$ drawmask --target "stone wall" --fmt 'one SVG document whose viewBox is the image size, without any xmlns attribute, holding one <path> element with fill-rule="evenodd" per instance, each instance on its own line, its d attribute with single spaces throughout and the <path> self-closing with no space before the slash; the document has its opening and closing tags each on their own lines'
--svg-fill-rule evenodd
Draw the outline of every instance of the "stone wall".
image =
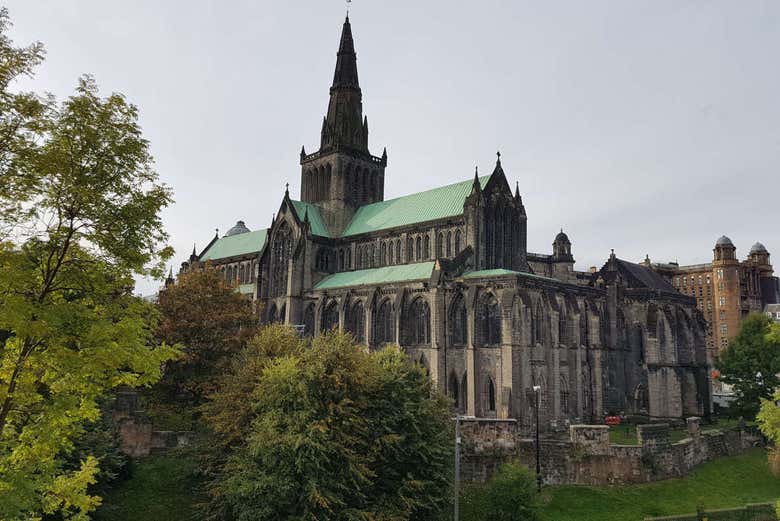
<svg viewBox="0 0 780 521">
<path fill-rule="evenodd" d="M 688 423 L 688 438 L 675 443 L 670 443 L 670 427 L 666 424 L 650 424 L 637 426 L 638 445 L 614 445 L 609 443 L 609 427 L 594 425 L 575 425 L 570 427 L 569 436 L 557 439 L 545 438 L 540 441 L 541 472 L 545 484 L 577 484 L 596 485 L 650 482 L 684 476 L 700 464 L 718 457 L 739 454 L 749 448 L 763 443 L 759 434 L 738 429 L 721 431 L 702 432 L 697 418 L 689 418 Z M 534 440 L 522 436 L 515 420 L 493 420 L 479 419 L 463 421 L 463 480 L 485 482 L 502 462 L 519 461 L 533 470 L 536 466 L 536 446 Z"/>
<path fill-rule="evenodd" d="M 778 521 L 774 505 L 768 503 L 766 504 L 752 504 L 741 508 L 716 510 L 705 510 L 697 514 L 693 514 L 678 516 L 657 517 L 651 518 L 645 518 L 645 521 L 701 521 L 706 519 L 708 521 Z"/>
<path fill-rule="evenodd" d="M 153 453 L 164 452 L 171 449 L 188 445 L 191 441 L 193 433 L 189 431 L 166 431 L 154 430 L 152 423 L 140 406 L 140 401 L 138 393 L 134 391 L 118 391 L 112 413 L 112 418 L 118 428 L 120 440 L 120 450 L 127 455 L 134 458 L 147 456 Z"/>
</svg>

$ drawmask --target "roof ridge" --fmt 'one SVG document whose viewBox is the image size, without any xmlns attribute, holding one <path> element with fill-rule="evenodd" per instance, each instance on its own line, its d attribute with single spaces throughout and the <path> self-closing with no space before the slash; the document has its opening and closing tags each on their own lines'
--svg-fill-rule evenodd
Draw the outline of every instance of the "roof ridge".
<svg viewBox="0 0 780 521">
<path fill-rule="evenodd" d="M 437 187 L 410 193 L 405 195 L 398 196 L 393 198 L 364 205 L 358 207 L 358 209 L 366 207 L 390 202 L 419 194 L 423 194 L 434 191 L 448 188 L 466 183 L 473 183 L 473 179 L 470 179 L 439 186 Z M 493 174 L 488 174 L 490 175 L 478 176 L 481 182 L 488 180 Z"/>
</svg>

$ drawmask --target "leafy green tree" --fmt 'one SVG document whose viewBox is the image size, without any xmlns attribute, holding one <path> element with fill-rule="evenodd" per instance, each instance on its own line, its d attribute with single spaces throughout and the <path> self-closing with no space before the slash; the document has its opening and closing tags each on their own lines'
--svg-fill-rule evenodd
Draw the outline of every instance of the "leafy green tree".
<svg viewBox="0 0 780 521">
<path fill-rule="evenodd" d="M 539 519 L 539 505 L 534 474 L 525 466 L 517 464 L 503 464 L 489 483 L 484 494 L 484 501 L 486 505 L 486 519 L 501 521 L 535 521 Z"/>
<path fill-rule="evenodd" d="M 0 244 L 0 378 L 0 520 L 32 519 L 55 513 L 66 519 L 85 519 L 100 501 L 88 492 L 100 469 L 94 454 L 86 454 L 77 468 L 70 468 L 68 458 L 86 426 L 100 418 L 99 399 L 115 387 L 148 385 L 159 379 L 161 365 L 175 355 L 175 349 L 156 345 L 152 334 L 158 318 L 153 306 L 132 295 L 134 275 L 161 275 L 163 262 L 171 254 L 158 212 L 171 201 L 170 191 L 159 182 L 137 120 L 137 109 L 117 93 L 101 99 L 95 82 L 88 77 L 80 80 L 75 94 L 62 104 L 7 92 L 12 78 L 28 73 L 43 55 L 38 45 L 16 50 L 5 35 L 8 25 L 6 11 L 0 12 L 0 100 L 15 113 L 3 113 L 0 158 L 0 226 L 4 231 Z"/>
<path fill-rule="evenodd" d="M 288 345 L 287 355 L 277 351 L 251 372 L 240 393 L 235 385 L 224 398 L 218 390 L 213 399 L 223 407 L 214 407 L 206 417 L 226 426 L 231 424 L 231 412 L 223 410 L 239 402 L 253 404 L 236 419 L 246 428 L 234 434 L 235 444 L 210 492 L 224 505 L 223 519 L 250 520 L 431 520 L 447 509 L 450 503 L 451 422 L 448 401 L 436 391 L 425 372 L 395 348 L 369 354 L 347 335 L 332 333 L 314 338 L 311 347 Z"/>
<path fill-rule="evenodd" d="M 0 6 L 0 241 L 6 239 L 18 215 L 25 211 L 17 198 L 19 189 L 24 189 L 24 184 L 11 183 L 10 178 L 17 175 L 20 164 L 34 146 L 40 134 L 41 117 L 46 111 L 52 100 L 30 93 L 11 92 L 8 87 L 20 77 L 31 76 L 35 67 L 43 60 L 44 52 L 42 44 L 35 43 L 25 47 L 15 47 L 6 34 L 11 25 L 6 8 Z"/>
<path fill-rule="evenodd" d="M 236 292 L 235 287 L 228 283 L 220 272 L 209 265 L 203 270 L 193 271 L 179 276 L 177 282 L 161 291 L 158 297 L 158 308 L 162 317 L 156 333 L 159 340 L 168 344 L 182 344 L 183 356 L 167 364 L 163 379 L 158 386 L 163 388 L 167 399 L 180 403 L 182 395 L 187 405 L 199 405 L 203 397 L 213 391 L 217 377 L 228 369 L 232 356 L 236 355 L 258 331 L 258 318 L 251 300 Z"/>
<path fill-rule="evenodd" d="M 743 322 L 739 332 L 726 349 L 719 354 L 717 366 L 721 373 L 721 381 L 732 386 L 736 395 L 736 400 L 732 408 L 747 418 L 754 418 L 758 410 L 762 399 L 769 399 L 774 391 L 780 384 L 780 379 L 777 375 L 780 371 L 780 335 L 771 331 L 772 322 L 764 314 L 755 314 L 750 316 Z"/>
<path fill-rule="evenodd" d="M 210 520 L 232 519 L 231 510 L 228 504 L 228 495 L 224 485 L 226 474 L 225 466 L 229 457 L 244 446 L 251 432 L 252 422 L 257 414 L 257 407 L 252 398 L 254 392 L 265 371 L 274 360 L 289 356 L 297 357 L 304 352 L 307 344 L 291 328 L 278 324 L 272 324 L 264 327 L 249 341 L 247 347 L 231 358 L 229 371 L 219 377 L 216 390 L 200 408 L 208 429 L 200 444 L 201 462 L 209 498 L 208 502 L 202 505 L 205 517 Z"/>
</svg>

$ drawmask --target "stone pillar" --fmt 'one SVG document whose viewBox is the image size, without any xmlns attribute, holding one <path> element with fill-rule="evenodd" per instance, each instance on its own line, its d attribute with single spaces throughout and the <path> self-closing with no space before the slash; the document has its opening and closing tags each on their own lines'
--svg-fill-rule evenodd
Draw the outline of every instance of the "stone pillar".
<svg viewBox="0 0 780 521">
<path fill-rule="evenodd" d="M 438 389 L 443 391 L 446 375 L 442 375 L 441 370 L 443 370 L 442 358 L 445 351 L 446 333 L 444 330 L 444 315 L 446 311 L 444 304 L 445 291 L 434 287 L 429 294 L 430 318 L 431 348 L 429 351 L 429 364 L 430 376 Z"/>
<path fill-rule="evenodd" d="M 691 438 L 699 438 L 701 433 L 700 425 L 701 419 L 697 417 L 690 417 L 686 419 L 687 431 Z"/>
<path fill-rule="evenodd" d="M 476 320 L 475 314 L 476 312 L 472 289 L 467 300 L 467 309 L 468 325 L 467 329 L 468 335 L 468 339 L 466 349 L 466 361 L 467 387 L 464 391 L 466 394 L 466 414 L 476 416 L 476 390 L 479 384 L 477 372 L 476 354 L 474 344 Z"/>
<path fill-rule="evenodd" d="M 513 382 L 513 363 L 512 356 L 513 352 L 512 339 L 512 305 L 514 293 L 511 289 L 503 289 L 500 300 L 502 322 L 500 372 L 497 372 L 497 392 L 500 402 L 497 406 L 497 418 L 510 418 L 512 414 L 512 406 L 511 401 L 514 387 Z"/>
</svg>

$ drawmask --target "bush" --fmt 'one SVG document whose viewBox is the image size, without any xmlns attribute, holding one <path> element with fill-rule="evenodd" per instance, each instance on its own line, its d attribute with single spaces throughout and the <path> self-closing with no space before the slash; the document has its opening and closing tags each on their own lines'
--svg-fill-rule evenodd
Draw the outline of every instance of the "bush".
<svg viewBox="0 0 780 521">
<path fill-rule="evenodd" d="M 205 516 L 209 519 L 268 521 L 309 519 L 349 521 L 365 520 L 432 521 L 449 508 L 452 453 L 449 401 L 437 391 L 422 367 L 411 362 L 398 348 L 369 353 L 349 336 L 335 332 L 316 337 L 306 349 L 288 327 L 270 326 L 238 358 L 234 370 L 204 409 L 204 417 L 220 441 L 213 443 L 222 450 L 207 456 L 210 500 Z"/>
<path fill-rule="evenodd" d="M 518 464 L 510 463 L 502 465 L 496 475 L 484 486 L 473 486 L 466 489 L 463 494 L 461 504 L 465 520 L 474 521 L 490 520 L 495 521 L 538 521 L 540 505 L 536 488 L 535 475 L 525 466 Z"/>
</svg>

